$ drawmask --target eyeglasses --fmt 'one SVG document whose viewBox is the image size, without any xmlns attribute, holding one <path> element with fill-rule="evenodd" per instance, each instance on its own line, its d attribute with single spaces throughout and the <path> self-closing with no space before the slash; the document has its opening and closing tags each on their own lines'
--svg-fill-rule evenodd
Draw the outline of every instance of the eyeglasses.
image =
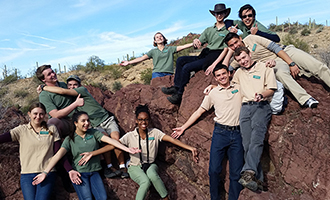
<svg viewBox="0 0 330 200">
<path fill-rule="evenodd" d="M 242 15 L 242 19 L 244 19 L 248 17 L 253 17 L 253 14 L 249 14 L 247 15 Z"/>
<path fill-rule="evenodd" d="M 148 122 L 150 120 L 147 118 L 145 119 L 136 119 L 140 122 Z"/>
</svg>

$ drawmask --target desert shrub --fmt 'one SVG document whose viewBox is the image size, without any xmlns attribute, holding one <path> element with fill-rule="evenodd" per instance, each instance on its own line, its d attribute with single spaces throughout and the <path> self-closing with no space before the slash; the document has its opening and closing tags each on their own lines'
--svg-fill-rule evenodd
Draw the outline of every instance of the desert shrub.
<svg viewBox="0 0 330 200">
<path fill-rule="evenodd" d="M 294 34 L 298 33 L 297 27 L 291 27 L 289 31 L 289 34 Z"/>
<path fill-rule="evenodd" d="M 1 87 L 0 90 L 0 95 L 1 97 L 8 93 L 8 88 L 5 87 Z"/>
<path fill-rule="evenodd" d="M 316 31 L 316 33 L 319 33 L 323 31 L 324 26 L 320 26 Z"/>
<path fill-rule="evenodd" d="M 15 90 L 14 93 L 14 97 L 19 98 L 25 98 L 28 94 L 29 96 L 29 92 L 26 90 Z"/>
<path fill-rule="evenodd" d="M 99 88 L 103 91 L 105 91 L 109 89 L 106 87 L 107 86 L 99 82 L 98 83 L 92 82 L 88 84 L 94 87 Z"/>
<path fill-rule="evenodd" d="M 122 85 L 120 81 L 115 81 L 113 84 L 112 88 L 114 92 L 115 92 L 121 89 L 122 87 Z"/>
<path fill-rule="evenodd" d="M 330 45 L 328 48 L 323 50 L 319 51 L 319 54 L 323 62 L 329 67 L 330 65 Z"/>
<path fill-rule="evenodd" d="M 301 35 L 303 36 L 307 36 L 311 33 L 309 29 L 305 28 L 301 31 Z"/>
<path fill-rule="evenodd" d="M 16 81 L 21 78 L 17 75 L 13 73 L 13 74 L 10 75 L 5 77 L 1 82 L 2 84 L 7 85 Z"/>
<path fill-rule="evenodd" d="M 283 42 L 281 43 L 285 45 L 289 45 L 291 44 L 295 46 L 295 47 L 307 52 L 309 52 L 309 45 L 305 42 L 297 37 L 287 34 L 289 35 L 284 36 L 281 41 Z"/>
<path fill-rule="evenodd" d="M 112 78 L 117 79 L 121 77 L 123 69 L 121 68 L 122 67 L 116 64 L 111 64 L 113 65 L 107 65 L 103 68 L 105 69 L 103 70 L 110 71 L 111 75 Z"/>
<path fill-rule="evenodd" d="M 141 72 L 141 80 L 142 80 L 144 84 L 149 85 L 151 81 L 152 75 L 152 70 L 153 69 L 149 68 L 144 70 Z"/>
</svg>

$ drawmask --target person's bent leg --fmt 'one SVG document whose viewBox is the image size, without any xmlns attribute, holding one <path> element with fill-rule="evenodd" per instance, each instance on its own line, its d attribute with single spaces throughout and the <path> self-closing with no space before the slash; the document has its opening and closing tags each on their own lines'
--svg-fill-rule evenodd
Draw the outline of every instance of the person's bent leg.
<svg viewBox="0 0 330 200">
<path fill-rule="evenodd" d="M 149 179 L 152 183 L 154 187 L 158 193 L 161 197 L 162 198 L 163 198 L 167 197 L 168 193 L 164 184 L 160 177 L 159 178 L 158 171 L 158 166 L 154 163 L 150 165 L 150 166 L 146 172 L 147 175 Z"/>
<path fill-rule="evenodd" d="M 106 200 L 107 198 L 107 194 L 102 180 L 98 172 L 97 171 L 95 172 L 91 172 L 90 181 L 91 189 L 93 196 L 94 194 L 95 200 Z"/>
<path fill-rule="evenodd" d="M 35 200 L 36 195 L 36 191 L 37 187 L 38 186 L 32 185 L 33 179 L 39 173 L 31 173 L 27 174 L 21 174 L 20 181 L 20 183 L 24 199 L 27 200 Z"/>
<path fill-rule="evenodd" d="M 180 87 L 181 79 L 182 79 L 183 71 L 182 71 L 185 64 L 198 60 L 198 56 L 182 56 L 178 58 L 176 62 L 176 67 L 174 81 L 174 86 L 178 88 Z"/>
<path fill-rule="evenodd" d="M 299 103 L 300 105 L 304 105 L 304 104 L 311 96 L 294 80 L 290 73 L 290 70 L 288 65 L 281 59 L 277 58 L 276 60 L 275 58 L 276 64 L 276 65 L 274 68 L 274 70 L 277 80 L 281 82 L 285 88 L 289 90 Z"/>
<path fill-rule="evenodd" d="M 210 192 L 211 198 L 212 200 L 216 200 L 221 199 L 220 192 L 220 187 L 221 181 L 220 176 L 222 169 L 222 162 L 227 148 L 230 144 L 229 132 L 216 125 L 214 127 L 210 152 L 209 169 L 208 176 L 209 174 Z"/>
<path fill-rule="evenodd" d="M 141 166 L 132 166 L 128 167 L 128 172 L 132 180 L 138 184 L 139 186 L 139 188 L 136 195 L 136 200 L 144 200 L 144 199 L 146 196 L 150 186 L 151 186 L 151 183 L 148 177 L 141 168 Z"/>
<path fill-rule="evenodd" d="M 57 177 L 56 172 L 50 172 L 42 183 L 38 184 L 37 187 L 35 200 L 48 200 L 53 191 L 54 183 L 55 185 L 56 177 Z"/>
<path fill-rule="evenodd" d="M 72 183 L 76 192 L 78 196 L 79 200 L 92 200 L 92 193 L 91 189 L 90 180 L 91 173 L 89 172 L 84 172 L 79 174 L 81 174 L 80 180 L 81 178 L 82 183 L 79 185 Z"/>
<path fill-rule="evenodd" d="M 227 151 L 227 153 L 229 161 L 229 180 L 230 178 L 229 193 L 228 200 L 237 200 L 241 191 L 243 188 L 241 184 L 237 181 L 240 179 L 240 173 L 242 169 L 244 162 L 244 152 L 242 144 L 242 140 L 241 135 L 239 130 L 236 130 L 231 132 L 231 142 L 229 147 Z"/>
<path fill-rule="evenodd" d="M 152 74 L 152 78 L 151 79 L 157 78 L 158 77 L 162 77 L 166 76 L 173 75 L 172 73 L 158 72 L 153 72 Z"/>
<path fill-rule="evenodd" d="M 53 125 L 56 126 L 57 129 L 59 133 L 61 138 L 64 138 L 69 135 L 69 134 L 72 129 L 71 121 L 66 119 L 52 118 L 47 121 L 48 126 L 49 125 Z"/>
<path fill-rule="evenodd" d="M 288 45 L 284 50 L 297 65 L 301 68 L 315 76 L 320 79 L 326 84 L 330 87 L 330 70 L 328 66 L 315 58 L 309 54 L 301 50 L 296 48 L 292 45 Z"/>
<path fill-rule="evenodd" d="M 246 156 L 249 149 L 250 139 L 252 130 L 251 121 L 251 110 L 250 105 L 242 105 L 239 118 L 240 124 L 240 128 L 242 140 L 242 144 L 244 149 L 244 159 L 246 159 Z M 243 166 L 242 172 L 243 171 L 245 170 Z"/>
</svg>

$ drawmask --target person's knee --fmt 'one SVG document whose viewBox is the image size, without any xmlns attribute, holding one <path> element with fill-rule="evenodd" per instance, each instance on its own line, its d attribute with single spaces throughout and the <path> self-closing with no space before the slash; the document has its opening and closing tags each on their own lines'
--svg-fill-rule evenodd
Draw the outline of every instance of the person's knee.
<svg viewBox="0 0 330 200">
<path fill-rule="evenodd" d="M 151 183 L 150 179 L 145 179 L 141 181 L 140 182 L 140 187 L 145 188 L 143 189 L 148 189 L 151 185 Z"/>
</svg>

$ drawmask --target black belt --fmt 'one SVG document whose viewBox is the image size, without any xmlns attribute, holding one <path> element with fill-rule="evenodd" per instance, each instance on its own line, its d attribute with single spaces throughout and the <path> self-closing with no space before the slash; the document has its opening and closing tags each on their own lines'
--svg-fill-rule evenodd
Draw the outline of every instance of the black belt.
<svg viewBox="0 0 330 200">
<path fill-rule="evenodd" d="M 270 103 L 267 101 L 262 101 L 258 102 L 252 101 L 248 101 L 250 102 L 243 102 L 242 105 L 265 105 Z"/>
<path fill-rule="evenodd" d="M 232 131 L 236 130 L 240 130 L 240 126 L 230 126 L 224 125 L 217 123 L 215 123 L 215 126 L 217 126 L 225 130 L 229 130 Z"/>
</svg>

